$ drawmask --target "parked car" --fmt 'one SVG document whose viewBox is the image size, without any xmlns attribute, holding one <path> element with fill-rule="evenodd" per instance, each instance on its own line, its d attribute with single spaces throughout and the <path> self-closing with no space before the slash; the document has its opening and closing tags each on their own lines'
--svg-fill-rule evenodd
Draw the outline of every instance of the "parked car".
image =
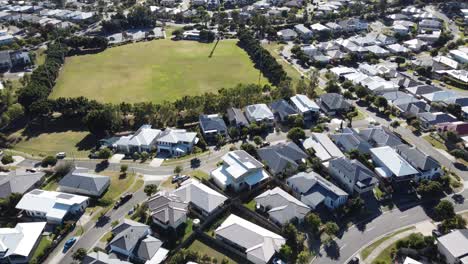
<svg viewBox="0 0 468 264">
<path fill-rule="evenodd" d="M 33 168 L 30 168 L 26 169 L 26 173 L 27 172 L 35 173 L 41 170 L 39 169 Z"/>
<path fill-rule="evenodd" d="M 432 234 L 434 237 L 438 237 L 442 236 L 442 234 L 439 230 L 435 229 L 433 231 L 432 229 Z"/>
<path fill-rule="evenodd" d="M 73 237 L 69 239 L 65 242 L 64 246 L 64 250 L 68 250 L 69 249 L 73 246 L 76 241 L 76 237 Z"/>
<path fill-rule="evenodd" d="M 171 181 L 173 184 L 179 182 L 181 183 L 190 178 L 189 176 L 185 175 L 177 175 L 173 176 L 173 177 Z"/>
<path fill-rule="evenodd" d="M 61 159 L 65 158 L 66 157 L 66 153 L 64 152 L 59 152 L 56 154 L 56 158 Z"/>
<path fill-rule="evenodd" d="M 359 264 L 359 258 L 357 257 L 353 257 L 349 262 L 348 260 L 348 264 Z"/>
<path fill-rule="evenodd" d="M 123 204 L 125 203 L 133 197 L 133 194 L 131 193 L 126 193 L 122 195 L 119 200 L 115 203 L 114 208 L 115 209 L 119 207 Z"/>
</svg>

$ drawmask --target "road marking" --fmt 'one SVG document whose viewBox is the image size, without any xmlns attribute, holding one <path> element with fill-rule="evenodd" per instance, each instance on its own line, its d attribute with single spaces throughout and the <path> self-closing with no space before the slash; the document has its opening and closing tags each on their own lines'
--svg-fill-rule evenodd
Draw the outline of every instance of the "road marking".
<svg viewBox="0 0 468 264">
<path fill-rule="evenodd" d="M 410 215 L 404 215 L 399 217 L 401 220 L 401 218 L 405 218 L 409 216 Z"/>
<path fill-rule="evenodd" d="M 375 225 L 374 227 L 369 228 L 364 231 L 368 232 L 372 230 L 375 229 Z"/>
<path fill-rule="evenodd" d="M 344 245 L 340 247 L 340 251 L 341 250 L 347 246 L 345 243 Z"/>
</svg>

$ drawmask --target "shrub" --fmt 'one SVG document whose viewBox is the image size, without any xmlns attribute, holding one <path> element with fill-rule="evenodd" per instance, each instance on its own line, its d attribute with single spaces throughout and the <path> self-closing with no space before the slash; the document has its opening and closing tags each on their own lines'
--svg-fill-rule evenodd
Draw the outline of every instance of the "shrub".
<svg viewBox="0 0 468 264">
<path fill-rule="evenodd" d="M 12 156 L 13 155 L 7 154 L 6 154 L 2 157 L 1 162 L 5 165 L 10 164 L 14 162 L 14 160 Z"/>
<path fill-rule="evenodd" d="M 53 156 L 48 156 L 46 157 L 42 160 L 41 165 L 42 167 L 55 166 L 57 162 L 57 158 Z"/>
</svg>

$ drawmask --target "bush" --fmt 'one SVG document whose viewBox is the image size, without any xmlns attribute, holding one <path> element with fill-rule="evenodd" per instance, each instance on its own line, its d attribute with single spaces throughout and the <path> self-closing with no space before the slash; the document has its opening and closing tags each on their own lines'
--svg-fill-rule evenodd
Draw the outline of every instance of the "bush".
<svg viewBox="0 0 468 264">
<path fill-rule="evenodd" d="M 2 157 L 1 162 L 5 165 L 10 164 L 14 162 L 14 160 L 12 156 L 13 155 L 7 154 L 6 154 Z"/>
<path fill-rule="evenodd" d="M 65 162 L 60 164 L 55 167 L 55 173 L 57 177 L 62 177 L 69 173 L 72 169 L 74 166 L 72 162 Z"/>
<path fill-rule="evenodd" d="M 41 165 L 42 167 L 55 166 L 57 162 L 57 158 L 53 156 L 48 156 L 46 157 L 42 160 Z"/>
<path fill-rule="evenodd" d="M 108 148 L 104 148 L 100 150 L 99 149 L 98 156 L 101 159 L 109 159 L 111 157 L 112 153 L 112 151 Z"/>
</svg>

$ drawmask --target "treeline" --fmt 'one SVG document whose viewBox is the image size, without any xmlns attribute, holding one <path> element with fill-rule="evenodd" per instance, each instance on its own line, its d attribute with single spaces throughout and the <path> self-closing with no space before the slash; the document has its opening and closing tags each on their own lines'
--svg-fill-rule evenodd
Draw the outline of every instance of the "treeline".
<svg viewBox="0 0 468 264">
<path fill-rule="evenodd" d="M 156 18 L 151 12 L 150 7 L 142 6 L 135 6 L 126 16 L 124 13 L 120 12 L 112 16 L 110 20 L 102 21 L 102 28 L 105 33 L 114 33 L 121 32 L 128 29 L 137 28 L 153 28 L 156 23 Z"/>
<path fill-rule="evenodd" d="M 254 61 L 255 65 L 272 84 L 276 86 L 281 82 L 289 78 L 283 68 L 269 52 L 261 46 L 260 42 L 256 39 L 250 31 L 245 29 L 238 30 L 238 36 L 239 40 L 238 45 L 242 48 L 249 54 L 250 58 Z"/>
<path fill-rule="evenodd" d="M 48 105 L 47 99 L 53 88 L 61 67 L 63 64 L 67 50 L 66 46 L 60 43 L 54 43 L 50 44 L 46 53 L 46 58 L 44 64 L 38 67 L 32 74 L 28 83 L 19 92 L 18 97 L 18 101 L 24 108 L 27 115 L 32 116 L 37 116 L 48 112 L 48 109 L 44 109 L 44 106 Z"/>
<path fill-rule="evenodd" d="M 69 38 L 65 39 L 64 43 L 69 47 L 76 50 L 81 48 L 82 49 L 96 49 L 103 50 L 107 48 L 108 46 L 108 42 L 107 38 L 100 36 L 89 37 L 83 36 L 76 36 L 76 35 Z"/>
</svg>

